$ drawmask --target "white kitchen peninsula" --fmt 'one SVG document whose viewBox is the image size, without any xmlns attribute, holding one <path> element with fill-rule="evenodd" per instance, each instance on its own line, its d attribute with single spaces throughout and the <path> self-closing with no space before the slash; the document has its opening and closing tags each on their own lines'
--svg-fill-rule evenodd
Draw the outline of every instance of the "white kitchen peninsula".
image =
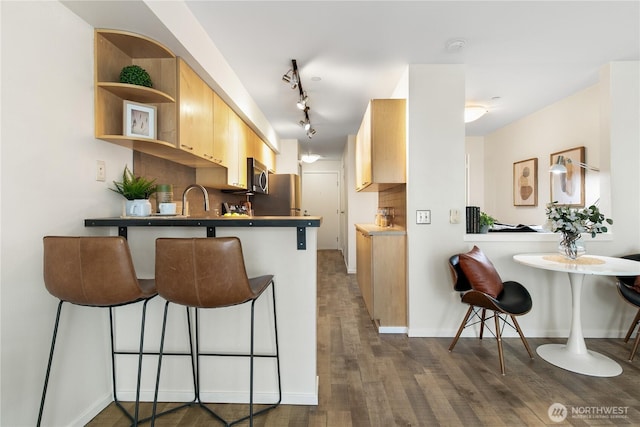
<svg viewBox="0 0 640 427">
<path fill-rule="evenodd" d="M 166 218 L 105 218 L 84 220 L 87 227 L 105 227 L 109 234 L 123 234 L 127 236 L 138 277 L 154 277 L 155 239 L 159 237 L 210 237 L 236 236 L 241 239 L 247 272 L 250 277 L 266 274 L 274 274 L 277 310 L 278 336 L 281 356 L 282 404 L 316 405 L 318 401 L 316 346 L 317 227 L 321 224 L 321 217 Z M 212 310 L 200 310 L 202 350 L 247 351 L 249 343 L 250 307 L 246 305 Z M 248 362 L 241 358 L 209 358 L 202 360 L 201 395 L 204 402 L 240 403 L 248 401 Z M 185 402 L 193 399 L 190 362 L 187 356 L 164 357 L 159 401 Z M 120 307 L 116 312 L 116 342 L 119 349 L 135 350 L 139 334 L 140 306 Z M 185 308 L 170 304 L 165 351 L 182 352 L 188 349 Z M 273 361 L 257 359 L 255 374 L 255 403 L 272 402 L 277 399 Z M 260 298 L 256 304 L 256 351 L 270 351 L 273 343 L 270 310 L 271 298 Z M 136 357 L 121 356 L 117 361 L 118 395 L 121 400 L 135 400 Z M 144 351 L 158 351 L 164 300 L 157 297 L 149 303 Z M 144 359 L 141 400 L 152 401 L 158 356 L 150 355 Z"/>
</svg>

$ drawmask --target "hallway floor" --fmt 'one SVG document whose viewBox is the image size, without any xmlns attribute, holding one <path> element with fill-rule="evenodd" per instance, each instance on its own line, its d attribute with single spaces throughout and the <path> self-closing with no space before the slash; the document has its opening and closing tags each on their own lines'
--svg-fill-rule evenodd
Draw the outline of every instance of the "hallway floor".
<svg viewBox="0 0 640 427">
<path fill-rule="evenodd" d="M 587 339 L 587 346 L 614 359 L 622 365 L 624 371 L 620 376 L 611 378 L 595 378 L 572 373 L 553 366 L 538 357 L 531 361 L 519 338 L 504 338 L 506 376 L 500 375 L 496 342 L 490 334 L 485 339 L 461 338 L 453 352 L 448 351 L 451 338 L 409 338 L 404 335 L 378 335 L 367 314 L 354 275 L 348 275 L 340 251 L 318 251 L 318 354 L 319 406 L 284 405 L 254 420 L 254 426 L 292 427 L 447 426 L 525 426 L 554 425 L 548 414 L 550 405 L 561 402 L 569 411 L 563 425 L 640 425 L 640 404 L 637 396 L 640 388 L 640 357 L 633 363 L 626 362 L 631 346 L 620 339 Z M 157 426 L 175 426 L 220 425 L 198 407 L 179 410 L 156 421 Z M 92 421 L 89 426 L 125 426 L 130 424 L 112 403 Z M 230 418 L 245 415 L 246 405 L 210 404 L 213 409 Z M 529 339 L 532 349 L 543 343 L 563 343 L 562 339 Z M 150 414 L 152 404 L 142 404 L 142 415 Z M 163 404 L 161 410 L 176 404 Z"/>
</svg>

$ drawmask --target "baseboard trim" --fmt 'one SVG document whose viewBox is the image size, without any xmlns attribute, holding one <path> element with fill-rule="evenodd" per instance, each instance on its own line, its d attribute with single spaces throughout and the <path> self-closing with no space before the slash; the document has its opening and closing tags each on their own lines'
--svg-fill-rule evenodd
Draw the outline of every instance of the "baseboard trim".
<svg viewBox="0 0 640 427">
<path fill-rule="evenodd" d="M 230 391 L 210 392 L 201 391 L 200 396 L 203 402 L 210 403 L 222 403 L 243 404 L 248 403 L 248 396 L 247 392 L 234 392 Z M 283 393 L 281 404 L 294 405 L 318 405 L 317 380 L 316 382 L 316 393 Z M 193 400 L 194 396 L 193 392 L 183 391 L 169 391 L 165 390 L 159 393 L 158 401 L 163 402 L 188 402 Z M 277 392 L 266 392 L 264 393 L 254 393 L 254 403 L 259 404 L 269 404 L 277 401 Z M 118 391 L 119 399 L 123 401 L 135 401 L 135 390 L 129 391 Z M 144 402 L 152 402 L 154 397 L 153 390 L 146 391 L 141 391 L 140 400 Z"/>
</svg>

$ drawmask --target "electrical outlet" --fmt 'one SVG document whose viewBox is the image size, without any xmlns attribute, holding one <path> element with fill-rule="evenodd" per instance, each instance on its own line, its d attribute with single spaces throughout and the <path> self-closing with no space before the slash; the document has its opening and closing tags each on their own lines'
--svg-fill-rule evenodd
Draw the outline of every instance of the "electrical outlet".
<svg viewBox="0 0 640 427">
<path fill-rule="evenodd" d="M 419 224 L 430 224 L 431 222 L 431 211 L 429 210 L 417 210 L 416 213 L 416 223 Z"/>
<path fill-rule="evenodd" d="M 105 161 L 101 160 L 98 160 L 97 162 L 96 177 L 96 181 L 100 181 L 104 182 L 106 179 L 106 168 Z"/>
</svg>

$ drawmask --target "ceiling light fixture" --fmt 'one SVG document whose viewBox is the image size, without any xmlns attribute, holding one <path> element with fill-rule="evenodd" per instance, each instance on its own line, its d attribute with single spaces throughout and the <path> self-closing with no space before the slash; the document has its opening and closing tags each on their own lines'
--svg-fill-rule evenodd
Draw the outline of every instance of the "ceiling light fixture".
<svg viewBox="0 0 640 427">
<path fill-rule="evenodd" d="M 488 112 L 487 108 L 482 106 L 477 106 L 466 106 L 464 112 L 464 122 L 469 123 L 479 119 L 483 116 Z"/>
<path fill-rule="evenodd" d="M 313 163 L 319 159 L 320 157 L 319 155 L 315 154 L 306 154 L 301 156 L 301 161 L 307 163 Z"/>
<path fill-rule="evenodd" d="M 567 169 L 566 165 L 571 165 L 575 164 L 581 168 L 588 170 L 599 172 L 599 168 L 591 166 L 581 162 L 573 162 L 570 158 L 566 158 L 560 154 L 555 163 L 551 167 L 549 171 L 554 174 L 563 174 L 567 173 Z"/>
<path fill-rule="evenodd" d="M 299 97 L 296 104 L 297 108 L 304 112 L 304 119 L 299 122 L 306 132 L 308 137 L 311 138 L 317 132 L 312 128 L 309 116 L 309 100 L 307 94 L 304 90 L 300 78 L 296 59 L 291 59 L 292 67 L 288 72 L 283 75 L 282 80 L 285 82 L 290 84 L 292 89 L 298 89 L 299 93 Z"/>
</svg>

